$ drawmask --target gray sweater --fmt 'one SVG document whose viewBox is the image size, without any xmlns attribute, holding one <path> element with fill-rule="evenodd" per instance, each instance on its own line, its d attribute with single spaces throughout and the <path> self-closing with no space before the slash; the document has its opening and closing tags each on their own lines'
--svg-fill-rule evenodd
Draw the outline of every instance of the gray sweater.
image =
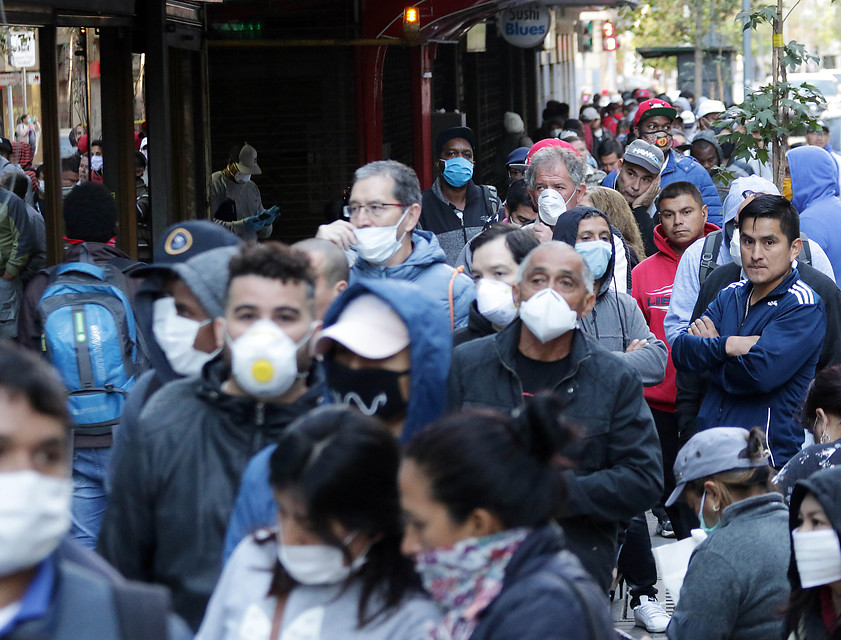
<svg viewBox="0 0 841 640">
<path fill-rule="evenodd" d="M 786 604 L 790 590 L 787 574 L 790 557 L 788 511 L 780 494 L 770 493 L 736 502 L 723 510 L 720 527 L 693 551 L 681 591 L 679 601 L 667 630 L 669 640 L 764 640 L 781 638 L 783 630 L 781 612 Z"/>
<path fill-rule="evenodd" d="M 635 300 L 629 295 L 609 288 L 609 283 L 605 283 L 600 290 L 594 309 L 580 321 L 581 329 L 597 339 L 602 347 L 619 355 L 636 370 L 645 386 L 654 386 L 664 381 L 668 352 L 666 345 L 653 334 Z M 634 339 L 646 339 L 649 343 L 644 347 L 625 354 L 625 350 Z"/>
<path fill-rule="evenodd" d="M 361 590 L 359 583 L 352 583 L 343 592 L 342 585 L 308 586 L 301 585 L 294 588 L 286 601 L 282 620 L 280 638 L 315 640 L 422 640 L 430 626 L 440 623 L 440 614 L 435 604 L 421 594 L 408 598 L 387 618 L 378 618 L 360 630 L 357 626 L 358 603 Z M 225 567 L 211 599 L 201 626 L 195 640 L 269 640 L 277 599 L 268 596 L 277 554 L 277 545 L 272 539 L 258 545 L 252 535 L 238 545 Z"/>
</svg>

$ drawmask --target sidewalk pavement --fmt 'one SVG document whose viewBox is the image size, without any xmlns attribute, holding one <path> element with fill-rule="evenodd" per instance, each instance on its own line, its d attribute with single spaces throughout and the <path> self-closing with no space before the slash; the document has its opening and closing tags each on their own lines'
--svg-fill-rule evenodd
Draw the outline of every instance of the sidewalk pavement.
<svg viewBox="0 0 841 640">
<path fill-rule="evenodd" d="M 617 590 L 615 599 L 611 605 L 611 614 L 614 627 L 635 638 L 642 638 L 647 635 L 654 640 L 666 639 L 666 633 L 656 634 L 649 633 L 643 628 L 634 625 L 634 615 L 628 604 L 629 599 L 627 589 L 624 589 L 621 599 Z M 647 518 L 653 547 L 657 547 L 675 542 L 675 538 L 667 539 L 655 534 L 657 519 L 648 511 Z M 672 598 L 663 585 L 658 576 L 658 581 L 656 585 L 658 592 L 658 599 L 670 615 L 675 607 Z"/>
</svg>

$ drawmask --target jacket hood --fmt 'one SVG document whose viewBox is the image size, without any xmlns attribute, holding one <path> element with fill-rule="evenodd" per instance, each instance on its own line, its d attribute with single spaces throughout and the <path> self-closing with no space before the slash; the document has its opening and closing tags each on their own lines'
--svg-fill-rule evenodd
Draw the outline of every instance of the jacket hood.
<svg viewBox="0 0 841 640">
<path fill-rule="evenodd" d="M 793 149 L 787 153 L 793 194 L 792 203 L 800 214 L 814 202 L 827 198 L 839 195 L 839 175 L 838 166 L 829 152 L 819 147 L 809 145 Z"/>
<path fill-rule="evenodd" d="M 793 531 L 798 525 L 800 505 L 807 494 L 812 494 L 823 508 L 834 530 L 841 536 L 841 466 L 835 466 L 817 472 L 805 479 L 798 481 L 793 490 L 790 503 L 789 520 L 789 529 Z M 793 552 L 789 572 L 789 577 L 793 587 L 799 588 L 800 583 Z"/>
<path fill-rule="evenodd" d="M 779 189 L 770 180 L 754 175 L 735 179 L 731 184 L 728 195 L 725 199 L 723 206 L 723 221 L 725 225 L 736 217 L 739 208 L 745 199 L 742 194 L 747 191 L 780 195 Z"/>
<path fill-rule="evenodd" d="M 170 269 L 156 269 L 151 271 L 135 295 L 134 302 L 135 317 L 146 340 L 146 350 L 153 367 L 161 380 L 165 383 L 180 377 L 171 367 L 164 353 L 158 344 L 153 331 L 154 303 L 163 293 L 163 286 L 168 274 L 174 272 L 183 279 L 212 319 L 223 314 L 225 289 L 228 277 L 228 261 L 239 250 L 236 246 L 213 249 L 196 255 L 185 263 L 172 264 Z"/>
<path fill-rule="evenodd" d="M 400 438 L 402 442 L 407 442 L 426 425 L 442 416 L 446 408 L 446 382 L 449 369 L 452 340 L 449 319 L 444 309 L 418 286 L 406 281 L 388 278 L 375 280 L 367 279 L 356 282 L 334 301 L 325 315 L 323 324 L 325 328 L 335 324 L 342 312 L 352 300 L 362 295 L 373 294 L 389 305 L 401 318 L 409 329 L 411 366 L 410 398 L 404 427 Z M 443 252 L 436 247 L 443 260 Z"/>
<path fill-rule="evenodd" d="M 597 215 L 607 222 L 613 236 L 617 233 L 605 214 L 599 210 L 592 207 L 577 206 L 561 215 L 557 222 L 553 232 L 553 240 L 561 241 L 574 247 L 576 243 L 580 221 L 586 216 Z M 606 293 L 613 278 L 615 263 L 615 246 L 611 239 L 611 256 L 604 274 L 601 279 L 602 283 L 597 293 L 598 298 Z"/>
<path fill-rule="evenodd" d="M 370 263 L 358 256 L 355 267 L 359 269 L 362 276 L 381 277 L 380 273 L 384 268 L 389 277 L 404 279 L 408 279 L 405 274 L 419 268 L 424 268 L 437 263 L 446 263 L 446 256 L 433 232 L 415 229 L 412 234 L 413 251 L 402 264 L 386 267 Z"/>
<path fill-rule="evenodd" d="M 722 148 L 714 132 L 710 130 L 702 130 L 697 133 L 691 142 L 699 141 L 699 140 L 708 142 L 714 146 L 718 155 L 719 164 L 723 163 L 724 156 Z"/>
<path fill-rule="evenodd" d="M 665 256 L 676 263 L 680 261 L 680 256 L 678 256 L 670 245 L 665 235 L 661 224 L 657 224 L 653 231 L 655 244 L 660 252 Z M 704 237 L 710 233 L 719 230 L 717 226 L 709 222 L 705 222 L 703 233 L 700 237 Z"/>
</svg>

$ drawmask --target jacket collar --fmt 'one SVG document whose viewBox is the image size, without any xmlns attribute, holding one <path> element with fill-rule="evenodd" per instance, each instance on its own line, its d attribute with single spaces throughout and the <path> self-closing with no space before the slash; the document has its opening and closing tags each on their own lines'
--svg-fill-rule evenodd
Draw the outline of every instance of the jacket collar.
<svg viewBox="0 0 841 640">
<path fill-rule="evenodd" d="M 220 411 L 227 414 L 243 428 L 251 424 L 258 428 L 271 427 L 277 424 L 285 425 L 297 416 L 318 405 L 324 392 L 323 378 L 319 368 L 315 370 L 317 379 L 300 398 L 288 404 L 263 402 L 248 396 L 235 396 L 224 392 L 221 387 L 229 375 L 230 369 L 221 356 L 217 357 L 205 365 L 198 383 L 197 396 Z"/>
<path fill-rule="evenodd" d="M 476 300 L 471 302 L 469 307 L 468 324 L 469 329 L 480 335 L 490 335 L 496 332 L 492 323 L 479 312 Z"/>
<path fill-rule="evenodd" d="M 677 263 L 681 259 L 670 245 L 665 235 L 661 224 L 658 223 L 655 227 L 653 232 L 655 244 L 662 255 L 667 258 Z M 717 226 L 709 222 L 705 222 L 702 237 L 706 237 L 709 233 L 720 230 Z"/>
<path fill-rule="evenodd" d="M 793 268 L 791 272 L 779 285 L 762 299 L 772 299 L 777 298 L 785 294 L 792 285 L 800 278 L 798 268 Z M 751 294 L 753 289 L 753 285 L 749 280 L 747 286 L 742 288 L 742 298 L 747 299 Z"/>
<path fill-rule="evenodd" d="M 504 329 L 494 336 L 495 345 L 499 356 L 503 364 L 511 371 L 516 371 L 516 358 L 522 327 L 522 321 L 518 317 Z M 565 380 L 576 374 L 581 363 L 592 355 L 591 345 L 589 344 L 587 335 L 580 328 L 575 328 L 570 351 L 567 357 L 571 363 Z"/>
<path fill-rule="evenodd" d="M 763 516 L 774 511 L 781 510 L 785 510 L 782 494 L 774 492 L 769 493 L 741 500 L 730 505 L 722 511 L 721 520 L 722 527 L 730 523 L 730 522 L 747 514 L 751 517 Z"/>
</svg>

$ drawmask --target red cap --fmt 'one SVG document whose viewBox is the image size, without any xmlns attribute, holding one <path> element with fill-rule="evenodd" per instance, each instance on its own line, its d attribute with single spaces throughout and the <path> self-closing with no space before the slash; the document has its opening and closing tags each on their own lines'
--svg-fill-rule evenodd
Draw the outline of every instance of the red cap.
<svg viewBox="0 0 841 640">
<path fill-rule="evenodd" d="M 530 164 L 530 159 L 534 154 L 542 149 L 549 147 L 560 147 L 572 151 L 576 156 L 580 155 L 573 145 L 563 140 L 553 138 L 549 138 L 540 141 L 532 146 L 529 151 L 526 158 L 526 165 Z"/>
<path fill-rule="evenodd" d="M 666 102 L 657 98 L 644 101 L 640 103 L 636 112 L 634 119 L 634 126 L 638 126 L 643 119 L 660 115 L 667 116 L 670 120 L 674 120 L 677 116 L 677 110 Z"/>
<path fill-rule="evenodd" d="M 88 134 L 84 134 L 78 139 L 77 144 L 78 150 L 82 153 L 88 153 Z"/>
</svg>

